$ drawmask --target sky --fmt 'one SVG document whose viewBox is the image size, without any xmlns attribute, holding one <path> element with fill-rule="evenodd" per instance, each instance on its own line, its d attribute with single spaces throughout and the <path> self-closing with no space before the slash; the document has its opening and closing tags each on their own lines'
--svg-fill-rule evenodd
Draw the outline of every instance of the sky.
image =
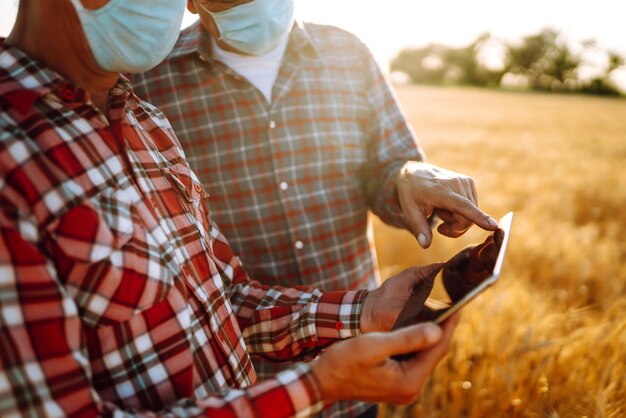
<svg viewBox="0 0 626 418">
<path fill-rule="evenodd" d="M 572 41 L 596 40 L 600 47 L 613 50 L 626 57 L 626 26 L 623 19 L 626 14 L 626 4 L 619 0 L 528 0 L 513 2 L 502 0 L 439 0 L 426 2 L 417 0 L 296 0 L 296 16 L 302 20 L 339 26 L 359 36 L 368 46 L 383 68 L 387 70 L 389 62 L 401 48 L 409 46 L 421 46 L 431 43 L 440 43 L 452 46 L 465 46 L 487 31 L 499 39 L 510 42 L 535 33 L 546 27 L 556 29 Z M 0 0 L 0 36 L 6 36 L 12 27 L 15 16 L 17 0 Z M 183 26 L 190 24 L 196 17 L 187 13 Z"/>
</svg>

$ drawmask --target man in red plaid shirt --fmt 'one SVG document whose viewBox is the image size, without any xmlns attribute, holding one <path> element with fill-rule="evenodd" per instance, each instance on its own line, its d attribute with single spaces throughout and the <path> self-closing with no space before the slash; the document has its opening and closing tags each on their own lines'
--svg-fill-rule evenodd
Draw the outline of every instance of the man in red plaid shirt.
<svg viewBox="0 0 626 418">
<path fill-rule="evenodd" d="M 227 236 L 248 272 L 263 284 L 302 285 L 332 289 L 376 288 L 379 282 L 373 243 L 367 233 L 369 209 L 389 224 L 410 229 L 426 249 L 433 238 L 428 219 L 436 212 L 444 221 L 438 231 L 450 237 L 458 237 L 473 223 L 493 231 L 497 223 L 477 208 L 477 194 L 471 178 L 427 164 L 387 82 L 366 47 L 356 37 L 337 28 L 293 21 L 293 0 L 193 0 L 188 2 L 189 11 L 199 14 L 200 20 L 183 31 L 167 60 L 147 73 L 132 76 L 137 95 L 158 106 L 170 120 L 194 171 L 211 195 L 212 215 Z M 369 406 L 345 404 L 323 412 L 328 416 L 357 416 Z M 254 362 L 261 376 L 274 374 L 279 366 Z"/>
<path fill-rule="evenodd" d="M 21 0 L 16 24 L 8 39 L 0 39 L 0 416 L 170 416 L 269 417 L 304 416 L 317 413 L 324 404 L 344 399 L 407 402 L 415 398 L 426 378 L 447 350 L 456 320 L 450 321 L 441 329 L 433 325 L 418 325 L 393 332 L 382 332 L 390 329 L 414 285 L 439 271 L 441 264 L 411 269 L 393 278 L 376 290 L 327 291 L 262 286 L 248 277 L 222 234 L 209 217 L 208 197 L 188 163 L 166 118 L 155 108 L 137 98 L 123 72 L 148 69 L 161 60 L 174 44 L 184 9 L 184 0 Z M 309 359 L 328 347 L 313 363 L 302 363 L 259 383 L 251 359 L 252 354 L 275 360 Z M 398 362 L 389 358 L 395 354 L 419 352 L 413 360 Z"/>
</svg>

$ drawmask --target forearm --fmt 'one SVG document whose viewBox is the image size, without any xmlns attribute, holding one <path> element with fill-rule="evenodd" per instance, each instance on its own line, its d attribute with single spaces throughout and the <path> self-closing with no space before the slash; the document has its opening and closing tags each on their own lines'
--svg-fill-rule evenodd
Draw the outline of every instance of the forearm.
<svg viewBox="0 0 626 418">
<path fill-rule="evenodd" d="M 279 286 L 266 286 L 250 279 L 237 258 L 230 249 L 225 238 L 219 231 L 218 226 L 214 225 L 211 232 L 213 239 L 213 248 L 219 260 L 224 263 L 220 268 L 229 282 L 225 281 L 227 294 L 246 343 L 248 352 L 276 361 L 290 361 L 310 358 L 335 340 L 353 337 L 360 334 L 360 314 L 367 290 L 355 291 L 325 292 L 310 288 L 290 288 Z"/>
<path fill-rule="evenodd" d="M 405 222 L 401 206 L 398 200 L 396 181 L 404 164 L 404 161 L 396 161 L 379 170 L 378 175 L 367 179 L 365 185 L 366 194 L 370 203 L 370 210 L 386 224 L 400 228 L 406 228 Z"/>
</svg>

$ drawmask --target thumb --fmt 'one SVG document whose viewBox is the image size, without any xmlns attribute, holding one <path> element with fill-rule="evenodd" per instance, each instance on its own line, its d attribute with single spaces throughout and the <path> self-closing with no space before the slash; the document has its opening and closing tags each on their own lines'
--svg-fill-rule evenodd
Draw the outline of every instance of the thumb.
<svg viewBox="0 0 626 418">
<path fill-rule="evenodd" d="M 439 272 L 446 264 L 442 262 L 435 263 L 428 265 L 420 266 L 415 268 L 415 276 L 419 281 L 426 280 L 432 281 Z"/>
<path fill-rule="evenodd" d="M 424 350 L 436 344 L 442 338 L 442 331 L 440 327 L 432 323 L 423 323 L 406 327 L 391 332 L 371 334 L 368 335 L 372 340 L 368 347 L 371 358 L 374 364 L 379 364 L 396 355 L 411 353 Z"/>
<path fill-rule="evenodd" d="M 405 215 L 405 219 L 411 231 L 415 236 L 420 246 L 425 249 L 430 246 L 432 238 L 432 231 L 426 215 L 420 206 L 410 198 L 402 199 L 401 197 L 401 206 Z"/>
</svg>

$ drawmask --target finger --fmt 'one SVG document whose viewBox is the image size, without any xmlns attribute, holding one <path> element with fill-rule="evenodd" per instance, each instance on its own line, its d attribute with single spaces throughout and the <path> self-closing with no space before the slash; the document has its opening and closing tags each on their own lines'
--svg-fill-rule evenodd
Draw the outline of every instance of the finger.
<svg viewBox="0 0 626 418">
<path fill-rule="evenodd" d="M 404 354 L 422 351 L 436 344 L 442 337 L 442 329 L 433 323 L 422 323 L 399 329 L 395 331 L 384 333 L 374 333 L 359 337 L 364 339 L 369 337 L 369 341 L 366 341 L 367 345 L 367 352 L 369 353 L 371 364 L 379 364 L 396 355 Z"/>
<path fill-rule="evenodd" d="M 455 330 L 460 320 L 460 313 L 458 312 L 449 317 L 443 324 L 441 328 L 442 332 L 441 337 L 437 342 L 437 343 L 426 349 L 418 352 L 416 356 L 407 362 L 407 372 L 415 375 L 422 374 L 426 376 L 430 375 L 438 363 L 446 354 L 448 350 Z"/>
<path fill-rule="evenodd" d="M 442 325 L 443 337 L 442 339 L 445 340 L 449 334 L 450 338 L 461 319 L 461 311 L 457 311 L 457 312 L 453 314 L 447 319 L 446 319 Z"/>
<path fill-rule="evenodd" d="M 419 282 L 426 279 L 433 279 L 445 265 L 444 261 L 443 262 L 435 263 L 428 265 L 417 267 L 415 269 L 415 275 Z"/>
<path fill-rule="evenodd" d="M 500 228 L 494 232 L 494 241 L 497 246 L 498 249 L 500 249 L 502 245 L 504 238 L 504 230 Z"/>
<path fill-rule="evenodd" d="M 467 231 L 473 224 L 474 223 L 470 220 L 469 220 L 458 214 L 454 214 L 453 217 L 453 221 L 451 225 L 452 231 L 461 235 Z"/>
<path fill-rule="evenodd" d="M 416 202 L 409 198 L 406 198 L 400 197 L 401 202 L 401 206 L 405 215 L 405 218 L 410 229 L 416 238 L 420 246 L 425 249 L 429 247 L 432 239 L 432 232 L 427 217 L 427 215 Z"/>
<path fill-rule="evenodd" d="M 454 220 L 450 222 L 445 222 L 441 224 L 437 227 L 438 232 L 443 235 L 452 238 L 456 238 L 464 234 L 473 224 L 471 221 L 465 220 L 461 221 Z"/>
<path fill-rule="evenodd" d="M 453 213 L 447 210 L 439 208 L 435 210 L 436 215 L 443 221 L 446 222 L 453 222 Z"/>
<path fill-rule="evenodd" d="M 478 194 L 473 179 L 470 178 L 469 180 L 470 188 L 472 194 L 474 198 L 473 197 L 473 201 L 474 205 L 478 207 L 479 204 L 478 199 Z"/>
<path fill-rule="evenodd" d="M 467 198 L 458 194 L 449 194 L 442 197 L 438 197 L 434 206 L 437 208 L 445 209 L 456 215 L 458 215 L 486 230 L 492 231 L 497 229 L 498 225 L 496 221 L 477 207 Z"/>
<path fill-rule="evenodd" d="M 460 215 L 456 214 L 444 209 L 436 209 L 436 213 L 443 222 L 443 223 L 439 225 L 437 229 L 440 234 L 453 238 L 456 238 L 464 234 L 473 224 L 471 221 L 464 218 Z"/>
<path fill-rule="evenodd" d="M 439 225 L 437 229 L 440 234 L 453 238 L 459 237 L 467 231 L 473 224 L 471 221 L 467 220 L 459 215 L 444 209 L 437 209 L 436 213 L 443 222 L 443 223 Z"/>
</svg>

